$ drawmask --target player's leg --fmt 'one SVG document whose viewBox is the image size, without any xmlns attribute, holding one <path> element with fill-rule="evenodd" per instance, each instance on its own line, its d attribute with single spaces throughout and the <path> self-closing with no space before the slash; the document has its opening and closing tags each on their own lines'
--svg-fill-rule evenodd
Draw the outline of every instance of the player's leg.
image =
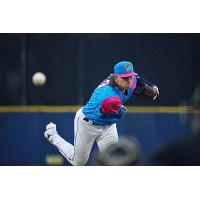
<svg viewBox="0 0 200 200">
<path fill-rule="evenodd" d="M 116 124 L 114 124 L 110 126 L 105 128 L 106 129 L 103 129 L 100 137 L 98 137 L 96 141 L 97 141 L 98 149 L 99 147 L 100 152 L 102 152 L 108 147 L 113 144 L 114 144 L 118 142 L 118 134 L 116 126 Z"/>
<path fill-rule="evenodd" d="M 89 158 L 90 153 L 93 145 L 96 139 L 100 134 L 100 133 L 99 129 L 96 128 L 89 124 L 82 119 L 85 117 L 81 116 L 80 116 L 75 124 L 74 133 L 74 155 L 71 161 L 72 164 L 75 165 L 85 165 Z"/>
<path fill-rule="evenodd" d="M 74 149 L 73 145 L 72 145 L 62 138 L 58 133 L 56 129 L 56 124 L 53 124 L 52 122 L 50 123 L 46 126 L 46 130 L 44 134 L 45 138 L 49 140 L 48 141 L 56 147 L 58 148 L 58 149 L 65 158 L 70 159 L 71 159 L 73 155 Z"/>
<path fill-rule="evenodd" d="M 82 119 L 85 117 L 80 109 L 76 114 L 74 122 L 74 146 L 66 141 L 61 137 L 58 134 L 56 130 L 56 126 L 55 124 L 51 124 L 47 125 L 47 131 L 45 132 L 45 136 L 53 145 L 57 147 L 63 156 L 73 165 L 85 165 L 89 157 L 90 152 L 93 144 L 97 137 L 100 133 L 99 130 L 93 127 Z"/>
</svg>

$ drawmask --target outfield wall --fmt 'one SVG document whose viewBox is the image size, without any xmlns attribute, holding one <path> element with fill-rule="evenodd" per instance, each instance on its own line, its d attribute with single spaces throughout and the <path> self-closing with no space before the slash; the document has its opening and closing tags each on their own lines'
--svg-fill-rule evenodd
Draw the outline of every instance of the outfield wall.
<svg viewBox="0 0 200 200">
<path fill-rule="evenodd" d="M 57 124 L 58 131 L 62 137 L 73 143 L 73 123 L 75 112 L 80 106 L 50 106 L 52 107 L 44 106 L 30 106 L 26 107 L 8 106 L 0 107 L 0 150 L 1 156 L 0 161 L 0 165 L 65 165 L 69 165 L 58 152 L 58 150 L 48 143 L 43 136 L 46 124 L 52 121 Z M 188 121 L 185 121 L 188 123 L 182 123 L 180 119 L 185 119 L 186 114 L 184 109 L 176 107 L 128 107 L 128 113 L 123 120 L 118 123 L 118 130 L 119 136 L 135 137 L 140 142 L 143 155 L 145 160 L 149 160 L 153 154 L 169 142 L 182 135 L 191 133 Z M 97 148 L 94 144 L 93 152 Z"/>
<path fill-rule="evenodd" d="M 135 105 L 140 106 L 144 105 L 153 106 L 163 105 L 168 106 L 177 106 L 182 100 L 190 98 L 195 87 L 200 81 L 200 34 L 173 33 L 150 33 L 56 33 L 52 34 L 46 33 L 29 33 L 25 34 L 19 33 L 0 33 L 0 92 L 0 105 L 69 105 L 86 104 L 95 88 L 108 76 L 113 72 L 113 68 L 116 63 L 120 61 L 127 60 L 133 62 L 135 71 L 141 76 L 158 86 L 160 91 L 159 101 L 147 102 L 136 96 L 128 100 L 127 104 L 131 106 Z M 39 71 L 44 72 L 47 78 L 46 84 L 42 87 L 35 87 L 32 83 L 32 77 L 34 73 Z"/>
</svg>

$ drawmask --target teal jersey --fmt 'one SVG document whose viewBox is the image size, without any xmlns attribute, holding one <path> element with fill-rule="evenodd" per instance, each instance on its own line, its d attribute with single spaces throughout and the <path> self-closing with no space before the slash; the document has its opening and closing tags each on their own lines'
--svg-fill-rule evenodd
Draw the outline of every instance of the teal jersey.
<svg viewBox="0 0 200 200">
<path fill-rule="evenodd" d="M 136 89 L 137 80 L 135 76 L 134 76 L 132 85 L 125 93 L 120 90 L 117 86 L 114 80 L 114 76 L 112 75 L 111 75 L 100 84 L 94 91 L 91 97 L 88 102 L 83 108 L 83 112 L 86 117 L 96 124 L 103 125 L 110 125 L 117 122 L 120 119 L 115 115 L 106 115 L 102 112 L 101 107 L 104 100 L 108 99 L 112 99 L 113 97 L 117 97 L 121 99 L 122 104 L 124 104 L 133 94 L 135 87 Z"/>
</svg>

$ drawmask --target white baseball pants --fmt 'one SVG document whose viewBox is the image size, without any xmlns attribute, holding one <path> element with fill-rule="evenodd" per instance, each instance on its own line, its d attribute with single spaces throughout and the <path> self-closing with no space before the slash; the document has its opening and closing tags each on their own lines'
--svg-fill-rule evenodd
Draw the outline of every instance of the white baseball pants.
<svg viewBox="0 0 200 200">
<path fill-rule="evenodd" d="M 64 157 L 73 165 L 79 165 L 81 166 L 86 164 L 88 160 L 92 147 L 95 141 L 96 141 L 100 152 L 102 152 L 110 145 L 118 142 L 118 135 L 117 131 L 116 124 L 114 124 L 107 126 L 102 126 L 94 125 L 91 121 L 87 122 L 83 119 L 85 116 L 82 111 L 82 107 L 81 109 L 77 111 L 74 121 L 74 146 L 66 141 L 58 135 L 55 139 L 54 144 L 59 150 Z"/>
</svg>

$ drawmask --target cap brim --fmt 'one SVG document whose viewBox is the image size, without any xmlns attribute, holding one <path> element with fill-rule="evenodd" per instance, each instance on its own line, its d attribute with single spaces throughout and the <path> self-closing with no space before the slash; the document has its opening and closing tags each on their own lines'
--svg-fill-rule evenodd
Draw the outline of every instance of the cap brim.
<svg viewBox="0 0 200 200">
<path fill-rule="evenodd" d="M 123 78 L 133 76 L 138 75 L 138 73 L 132 72 L 130 73 L 124 74 L 116 75 Z"/>
</svg>

